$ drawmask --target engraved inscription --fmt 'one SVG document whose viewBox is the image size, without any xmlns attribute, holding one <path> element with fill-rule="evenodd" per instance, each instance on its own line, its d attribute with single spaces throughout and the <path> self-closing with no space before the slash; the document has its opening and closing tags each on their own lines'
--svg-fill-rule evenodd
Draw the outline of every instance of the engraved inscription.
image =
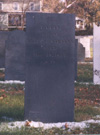
<svg viewBox="0 0 100 135">
<path fill-rule="evenodd" d="M 62 54 L 62 55 L 58 53 L 52 54 L 54 53 L 48 53 L 44 55 L 46 58 L 66 58 L 67 54 Z M 33 56 L 38 58 L 42 58 L 43 56 L 43 54 L 38 53 L 34 53 Z"/>
<path fill-rule="evenodd" d="M 94 75 L 98 76 L 100 79 L 100 70 L 96 70 L 96 68 L 94 71 Z"/>
<path fill-rule="evenodd" d="M 47 30 L 45 29 L 53 30 L 57 30 L 62 28 L 58 25 L 56 26 L 49 25 L 47 26 L 40 26 L 40 28 L 38 28 L 42 30 L 44 29 Z"/>
<path fill-rule="evenodd" d="M 64 36 L 60 37 L 59 38 L 62 29 L 61 28 L 59 25 L 55 26 L 50 25 L 46 26 L 42 25 L 44 26 L 40 26 L 39 29 L 40 30 L 39 33 L 39 40 L 35 38 L 31 39 L 31 43 L 34 44 L 34 49 L 33 54 L 32 54 L 34 58 L 39 59 L 41 59 L 41 62 L 44 63 L 55 63 L 56 60 L 59 60 L 63 58 L 67 59 L 65 58 L 68 56 L 67 51 L 68 47 L 67 49 L 67 44 L 69 44 L 73 42 L 74 43 L 74 39 L 73 41 L 70 39 L 70 37 L 65 38 Z"/>
<path fill-rule="evenodd" d="M 66 44 L 74 41 L 68 40 L 54 40 L 56 39 L 52 40 L 40 39 L 42 40 L 35 40 L 31 41 L 35 44 L 44 43 L 50 43 L 58 45 L 61 44 Z"/>
</svg>

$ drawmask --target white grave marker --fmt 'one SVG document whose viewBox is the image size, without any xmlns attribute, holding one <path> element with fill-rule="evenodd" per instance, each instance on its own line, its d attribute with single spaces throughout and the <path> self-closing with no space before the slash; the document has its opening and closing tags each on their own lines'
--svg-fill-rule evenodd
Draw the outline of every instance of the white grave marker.
<svg viewBox="0 0 100 135">
<path fill-rule="evenodd" d="M 94 63 L 93 61 L 94 64 L 93 67 L 93 71 L 94 79 L 93 77 L 94 84 L 100 84 L 100 26 L 98 26 L 94 24 L 94 31 L 93 35 L 94 33 L 93 46 L 93 54 L 94 54 L 93 59 Z"/>
</svg>

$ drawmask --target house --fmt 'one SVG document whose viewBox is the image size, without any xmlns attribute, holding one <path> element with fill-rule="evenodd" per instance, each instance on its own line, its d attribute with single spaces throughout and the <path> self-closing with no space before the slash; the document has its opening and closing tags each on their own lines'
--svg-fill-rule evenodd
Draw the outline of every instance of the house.
<svg viewBox="0 0 100 135">
<path fill-rule="evenodd" d="M 75 18 L 76 22 L 76 30 L 85 30 L 86 29 L 85 27 L 86 23 L 85 25 L 85 20 L 81 18 L 77 17 Z"/>
<path fill-rule="evenodd" d="M 19 29 L 23 27 L 24 29 L 25 27 L 25 13 L 28 12 L 41 12 L 42 6 L 42 0 L 0 0 L 0 30 L 6 30 L 14 28 L 19 28 Z"/>
</svg>

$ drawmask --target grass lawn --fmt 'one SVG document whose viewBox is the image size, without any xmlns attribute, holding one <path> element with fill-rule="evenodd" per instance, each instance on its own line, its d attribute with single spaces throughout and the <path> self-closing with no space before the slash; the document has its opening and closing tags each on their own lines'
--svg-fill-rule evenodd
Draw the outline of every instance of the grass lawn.
<svg viewBox="0 0 100 135">
<path fill-rule="evenodd" d="M 93 65 L 91 64 L 78 64 L 77 75 L 77 81 L 80 82 L 93 82 Z"/>
<path fill-rule="evenodd" d="M 7 118 L 12 118 L 12 120 L 17 121 L 15 120 L 22 121 L 24 120 L 24 86 L 15 84 L 11 85 L 1 84 L 3 85 L 0 85 L 0 122 L 5 122 L 11 120 Z M 75 85 L 75 121 L 77 122 L 90 119 L 97 115 L 100 115 L 100 86 L 88 85 L 82 84 L 84 85 L 76 84 Z M 44 135 L 55 135 L 56 133 L 60 133 L 57 135 L 68 134 L 68 130 L 66 128 L 65 130 L 61 129 L 55 129 L 57 128 L 47 130 L 45 131 L 41 129 L 29 128 L 28 129 L 27 127 L 23 129 L 23 128 L 19 131 L 20 130 L 12 131 L 2 131 L 1 130 L 0 135 L 25 135 L 31 134 L 29 135 L 39 135 L 37 134 Z M 83 132 L 81 133 L 100 133 L 99 129 L 100 127 L 100 125 L 96 124 L 91 124 L 91 126 L 83 131 L 82 131 L 79 129 L 74 130 L 69 133 L 77 134 Z M 91 132 L 90 127 L 91 128 L 92 126 L 94 130 Z M 4 88 L 5 86 L 6 90 Z M 5 117 L 6 115 L 7 119 Z"/>
<path fill-rule="evenodd" d="M 24 85 L 20 84 L 0 84 L 0 123 L 4 122 L 8 122 L 10 120 L 19 121 L 23 121 L 24 119 Z M 94 116 L 99 115 L 100 115 L 100 87 L 99 85 L 95 85 L 89 84 L 90 85 L 75 83 L 75 121 L 78 122 L 91 119 L 98 119 Z M 78 134 L 100 134 L 100 125 L 98 124 L 90 124 L 90 127 L 86 128 L 87 129 L 82 130 L 78 128 L 74 130 L 70 130 L 70 132 L 68 132 L 68 128 L 64 129 L 60 128 L 56 128 L 45 130 L 44 130 L 41 128 L 31 128 L 25 127 L 27 128 L 22 128 L 21 130 L 17 129 L 13 131 L 12 130 L 6 131 L 0 131 L 0 135 L 42 135 L 59 135 Z M 92 65 L 85 65 L 81 64 L 83 65 L 78 65 L 78 81 L 82 82 L 86 82 L 89 80 L 91 83 L 92 81 Z"/>
<path fill-rule="evenodd" d="M 0 121 L 6 121 L 5 116 L 10 117 L 8 118 L 13 118 L 15 120 L 24 120 L 24 92 L 21 88 L 21 85 L 20 87 L 15 85 L 9 86 L 11 85 L 5 85 L 3 83 L 3 86 L 1 85 L 2 88 L 4 85 L 6 87 L 6 90 L 3 88 L 0 89 Z M 7 89 L 8 87 L 8 91 Z M 23 89 L 23 86 L 22 87 Z"/>
</svg>

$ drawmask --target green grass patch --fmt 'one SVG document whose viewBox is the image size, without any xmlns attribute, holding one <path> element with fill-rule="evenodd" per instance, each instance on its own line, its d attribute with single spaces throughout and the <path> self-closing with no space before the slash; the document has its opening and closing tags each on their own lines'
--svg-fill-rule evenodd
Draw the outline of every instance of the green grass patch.
<svg viewBox="0 0 100 135">
<path fill-rule="evenodd" d="M 77 84 L 79 83 L 75 84 L 75 98 L 77 98 L 81 101 L 82 100 L 88 100 L 92 101 L 91 104 L 92 102 L 96 104 L 98 103 L 99 105 L 100 101 L 100 85 L 96 85 L 90 84 L 89 85 L 83 84 Z"/>
<path fill-rule="evenodd" d="M 93 118 L 93 116 L 100 115 L 100 85 L 94 85 L 90 84 L 92 85 L 79 84 L 75 84 L 75 121 L 82 121 L 87 120 Z"/>
<path fill-rule="evenodd" d="M 100 109 L 94 108 L 91 106 L 87 106 L 89 105 L 82 107 L 81 106 L 79 107 L 76 106 L 75 109 L 75 116 L 74 120 L 77 122 L 88 120 L 93 118 L 94 116 L 99 115 L 100 115 Z"/>
<path fill-rule="evenodd" d="M 85 129 L 84 133 L 91 134 L 100 134 L 100 124 L 90 124 L 90 127 Z"/>
<path fill-rule="evenodd" d="M 8 86 L 6 89 L 8 88 L 8 91 L 4 89 L 0 89 L 0 121 L 5 121 L 6 119 L 2 118 L 6 116 L 8 118 L 13 118 L 15 120 L 24 120 L 24 91 L 19 89 L 15 90 L 15 87 L 14 87 L 10 85 L 10 89 Z M 16 88 L 20 88 L 18 87 L 16 84 Z"/>
<path fill-rule="evenodd" d="M 100 125 L 98 124 L 89 124 L 89 127 L 84 129 L 84 130 L 77 128 L 73 130 L 58 128 L 54 128 L 46 130 L 44 130 L 41 128 L 23 128 L 19 130 L 19 129 L 12 130 L 6 131 L 0 131 L 0 135 L 63 135 L 78 134 L 76 135 L 81 134 L 100 134 Z"/>
<path fill-rule="evenodd" d="M 91 64 L 78 64 L 77 73 L 77 81 L 80 82 L 93 82 L 93 65 Z"/>
<path fill-rule="evenodd" d="M 24 128 L 26 129 L 22 128 L 21 130 L 9 131 L 4 131 L 0 132 L 0 135 L 67 135 L 68 133 L 68 131 L 66 130 L 64 130 L 60 128 L 54 128 L 46 130 L 44 130 L 41 128 Z"/>
<path fill-rule="evenodd" d="M 100 107 L 100 86 L 98 85 L 92 85 L 78 84 L 79 83 L 75 84 L 75 121 L 78 121 L 87 120 L 95 116 L 100 114 L 100 109 L 96 109 L 95 107 Z M 24 85 L 16 84 L 11 85 L 5 84 L 1 84 L 2 88 L 0 90 L 0 95 L 1 99 L 0 102 L 0 120 L 3 121 L 5 121 L 1 118 L 4 116 L 8 116 L 6 117 L 13 118 L 15 120 L 23 120 L 24 118 L 24 93 L 23 88 L 24 90 Z"/>
</svg>

